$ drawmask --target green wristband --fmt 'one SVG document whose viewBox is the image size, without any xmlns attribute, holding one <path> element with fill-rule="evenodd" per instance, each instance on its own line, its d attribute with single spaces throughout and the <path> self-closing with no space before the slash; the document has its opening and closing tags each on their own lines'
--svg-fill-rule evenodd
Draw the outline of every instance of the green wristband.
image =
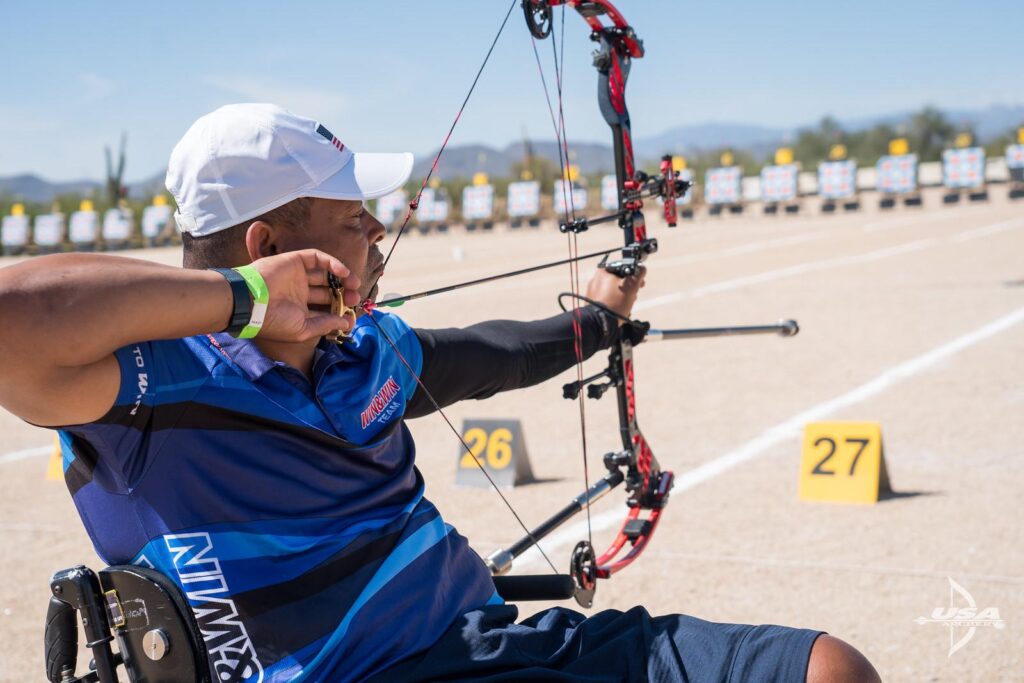
<svg viewBox="0 0 1024 683">
<path fill-rule="evenodd" d="M 253 266 L 249 265 L 232 269 L 241 275 L 245 281 L 253 300 L 252 314 L 249 322 L 239 334 L 237 338 L 246 339 L 257 337 L 262 327 L 269 300 L 269 291 L 263 278 Z"/>
</svg>

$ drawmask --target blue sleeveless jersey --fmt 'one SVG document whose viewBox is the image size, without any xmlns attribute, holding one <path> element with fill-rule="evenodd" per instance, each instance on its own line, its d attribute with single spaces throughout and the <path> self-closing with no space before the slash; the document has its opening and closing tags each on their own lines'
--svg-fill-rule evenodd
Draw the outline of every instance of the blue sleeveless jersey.
<svg viewBox="0 0 1024 683">
<path fill-rule="evenodd" d="M 458 617 L 470 609 L 501 602 L 484 563 L 423 495 L 423 480 L 414 465 L 415 446 L 402 418 L 407 401 L 417 387 L 414 378 L 371 322 L 362 317 L 345 347 L 321 341 L 316 352 L 313 384 L 299 371 L 264 356 L 253 343 L 222 334 L 136 344 L 117 350 L 123 381 L 114 408 L 99 421 L 60 430 L 66 482 L 99 556 L 110 564 L 136 563 L 159 569 L 180 584 L 203 630 L 215 681 L 355 681 L 431 646 Z M 423 353 L 415 333 L 398 317 L 379 312 L 373 314 L 418 374 Z"/>
</svg>

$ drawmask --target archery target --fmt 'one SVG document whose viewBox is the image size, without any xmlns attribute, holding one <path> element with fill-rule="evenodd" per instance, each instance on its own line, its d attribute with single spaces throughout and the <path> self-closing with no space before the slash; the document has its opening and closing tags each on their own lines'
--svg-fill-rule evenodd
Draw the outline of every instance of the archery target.
<svg viewBox="0 0 1024 683">
<path fill-rule="evenodd" d="M 142 223 L 141 228 L 143 236 L 150 239 L 154 239 L 163 231 L 171 217 L 171 207 L 167 205 L 157 206 L 153 204 L 144 208 L 142 216 Z"/>
<path fill-rule="evenodd" d="M 1005 156 L 1011 182 L 1016 183 L 1024 183 L 1024 144 L 1019 144 L 1015 145 L 1011 145 L 1007 147 Z"/>
<path fill-rule="evenodd" d="M 1015 169 L 1024 168 L 1024 143 L 1007 146 L 1005 155 L 1007 167 L 1011 169 Z"/>
<path fill-rule="evenodd" d="M 50 247 L 59 245 L 63 238 L 63 214 L 41 214 L 36 217 L 34 227 L 34 237 L 36 245 Z"/>
<path fill-rule="evenodd" d="M 102 231 L 103 239 L 109 241 L 126 241 L 130 239 L 133 226 L 131 212 L 117 208 L 106 211 L 103 222 Z"/>
<path fill-rule="evenodd" d="M 823 162 L 818 166 L 818 194 L 825 199 L 844 199 L 853 197 L 856 193 L 856 177 L 857 171 L 855 162 L 851 160 Z"/>
<path fill-rule="evenodd" d="M 494 204 L 494 186 L 486 185 L 468 186 L 464 188 L 462 200 L 464 218 L 470 220 L 480 220 L 492 218 Z"/>
<path fill-rule="evenodd" d="M 416 214 L 420 222 L 427 223 L 442 222 L 447 220 L 449 211 L 449 203 L 447 192 L 442 189 L 425 188 L 421 196 Z"/>
<path fill-rule="evenodd" d="M 787 164 L 787 165 L 769 166 L 763 168 L 760 175 L 761 191 L 761 200 L 768 202 L 781 202 L 794 200 L 797 196 L 798 169 L 795 164 Z"/>
<path fill-rule="evenodd" d="M 540 184 L 536 181 L 522 181 L 509 184 L 508 190 L 508 213 L 510 217 L 529 217 L 536 216 L 540 209 Z"/>
<path fill-rule="evenodd" d="M 19 247 L 24 246 L 28 243 L 29 223 L 29 217 L 26 215 L 9 215 L 3 217 L 0 227 L 0 244 L 6 247 Z"/>
<path fill-rule="evenodd" d="M 877 188 L 881 193 L 898 194 L 913 192 L 917 189 L 917 175 L 918 165 L 916 155 L 908 154 L 906 155 L 893 155 L 881 157 L 877 164 Z"/>
<path fill-rule="evenodd" d="M 946 187 L 952 189 L 981 187 L 985 181 L 985 151 L 979 147 L 958 149 L 948 149 L 943 152 L 943 182 Z"/>
<path fill-rule="evenodd" d="M 576 183 L 571 183 L 571 199 L 568 191 L 564 189 L 562 180 L 556 180 L 554 183 L 554 207 L 555 213 L 559 216 L 563 216 L 574 211 L 581 211 L 585 210 L 588 202 L 588 193 L 587 188 Z M 567 208 L 566 203 L 567 199 L 572 202 Z"/>
<path fill-rule="evenodd" d="M 394 192 L 377 199 L 376 216 L 384 225 L 392 225 L 397 221 L 401 213 L 408 204 L 408 194 L 403 190 L 397 190 Z"/>
<path fill-rule="evenodd" d="M 741 167 L 733 166 L 731 167 L 722 167 L 709 169 L 705 176 L 705 190 L 704 194 L 705 200 L 708 204 L 735 204 L 740 202 L 741 196 Z"/>
<path fill-rule="evenodd" d="M 618 205 L 619 195 L 617 183 L 617 177 L 613 174 L 603 176 L 601 182 L 601 208 L 605 210 L 613 211 L 618 209 Z"/>
<path fill-rule="evenodd" d="M 89 244 L 94 243 L 97 237 L 99 222 L 98 214 L 94 211 L 77 211 L 71 214 L 69 225 L 69 240 L 75 244 Z"/>
</svg>

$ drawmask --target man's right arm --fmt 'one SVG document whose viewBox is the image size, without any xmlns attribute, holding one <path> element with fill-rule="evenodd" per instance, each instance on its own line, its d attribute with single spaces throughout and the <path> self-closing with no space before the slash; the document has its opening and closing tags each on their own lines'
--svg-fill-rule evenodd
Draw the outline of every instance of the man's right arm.
<svg viewBox="0 0 1024 683">
<path fill-rule="evenodd" d="M 105 255 L 71 254 L 35 258 L 0 270 L 0 405 L 23 419 L 41 425 L 66 425 L 93 421 L 103 416 L 115 402 L 120 383 L 120 370 L 113 351 L 133 342 L 184 337 L 224 330 L 232 312 L 232 294 L 227 280 L 217 272 L 176 268 L 135 259 Z M 261 335 L 283 341 L 301 341 L 350 324 L 346 318 L 308 312 L 306 305 L 328 301 L 324 271 L 329 268 L 342 279 L 350 274 L 338 260 L 312 249 L 273 256 L 255 262 L 272 295 Z"/>
</svg>

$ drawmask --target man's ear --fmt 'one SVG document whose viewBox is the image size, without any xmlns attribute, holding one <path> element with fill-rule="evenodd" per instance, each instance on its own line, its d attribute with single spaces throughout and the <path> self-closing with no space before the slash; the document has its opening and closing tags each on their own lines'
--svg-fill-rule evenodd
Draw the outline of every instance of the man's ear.
<svg viewBox="0 0 1024 683">
<path fill-rule="evenodd" d="M 275 255 L 281 251 L 277 244 L 277 235 L 275 229 L 270 224 L 263 221 L 253 221 L 246 230 L 245 245 L 251 262 L 267 256 Z"/>
</svg>

